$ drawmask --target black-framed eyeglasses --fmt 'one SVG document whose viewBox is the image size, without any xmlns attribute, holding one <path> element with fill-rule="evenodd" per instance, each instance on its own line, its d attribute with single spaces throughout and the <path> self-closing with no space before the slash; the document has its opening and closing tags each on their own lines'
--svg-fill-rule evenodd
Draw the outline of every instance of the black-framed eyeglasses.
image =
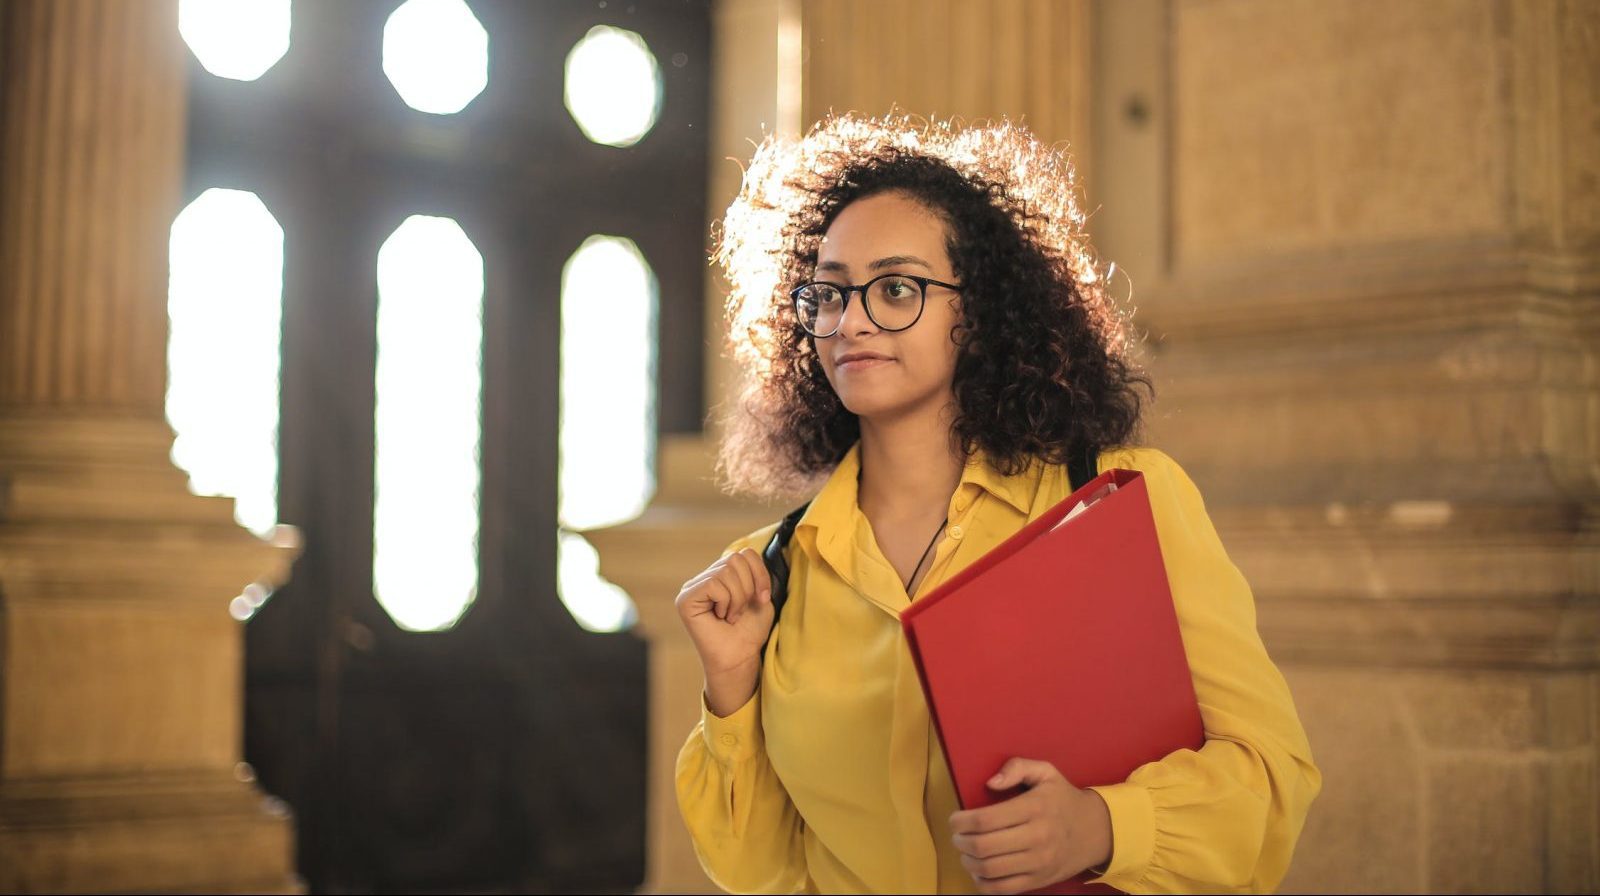
<svg viewBox="0 0 1600 896">
<path fill-rule="evenodd" d="M 960 286 L 929 278 L 899 273 L 891 273 L 878 276 L 861 285 L 837 284 L 824 281 L 815 281 L 799 286 L 790 292 L 798 320 L 807 333 L 817 338 L 824 338 L 837 333 L 852 294 L 861 292 L 867 317 L 881 330 L 893 332 L 908 329 L 918 321 L 925 305 L 927 286 L 937 286 L 959 292 Z"/>
</svg>

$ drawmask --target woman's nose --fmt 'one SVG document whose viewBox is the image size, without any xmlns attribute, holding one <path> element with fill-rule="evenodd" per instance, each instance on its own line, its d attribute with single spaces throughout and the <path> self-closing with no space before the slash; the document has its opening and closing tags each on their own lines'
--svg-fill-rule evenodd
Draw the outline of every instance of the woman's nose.
<svg viewBox="0 0 1600 896">
<path fill-rule="evenodd" d="M 852 294 L 846 305 L 840 324 L 840 331 L 848 332 L 854 334 L 878 329 L 866 311 L 865 294 L 859 291 Z"/>
</svg>

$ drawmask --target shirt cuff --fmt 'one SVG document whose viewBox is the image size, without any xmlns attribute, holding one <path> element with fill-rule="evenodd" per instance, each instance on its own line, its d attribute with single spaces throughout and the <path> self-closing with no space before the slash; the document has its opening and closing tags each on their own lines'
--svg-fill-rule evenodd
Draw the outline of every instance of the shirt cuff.
<svg viewBox="0 0 1600 896">
<path fill-rule="evenodd" d="M 1154 808 L 1148 789 L 1142 785 L 1124 782 L 1114 785 L 1091 787 L 1106 803 L 1111 820 L 1113 845 L 1111 860 L 1099 877 L 1092 879 L 1090 883 L 1102 883 L 1127 892 L 1146 875 L 1154 850 Z"/>
<path fill-rule="evenodd" d="M 751 758 L 765 747 L 760 723 L 759 706 L 760 689 L 758 687 L 745 704 L 726 717 L 718 717 L 711 711 L 702 693 L 702 735 L 707 748 L 719 763 L 726 765 Z"/>
</svg>

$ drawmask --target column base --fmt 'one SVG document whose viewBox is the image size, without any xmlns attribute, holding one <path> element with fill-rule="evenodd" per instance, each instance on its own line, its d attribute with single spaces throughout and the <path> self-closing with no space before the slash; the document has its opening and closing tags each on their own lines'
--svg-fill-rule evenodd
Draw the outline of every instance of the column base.
<svg viewBox="0 0 1600 896">
<path fill-rule="evenodd" d="M 240 756 L 243 687 L 242 636 L 228 605 L 252 581 L 272 588 L 284 581 L 298 548 L 298 532 L 281 526 L 270 540 L 259 539 L 234 522 L 232 500 L 194 496 L 169 458 L 173 434 L 163 421 L 135 415 L 0 407 L 0 892 L 299 893 L 306 888 L 294 873 L 294 825 L 284 804 L 259 792 Z"/>
<path fill-rule="evenodd" d="M 8 781 L 0 791 L 0 892 L 54 893 L 91 892 L 304 893 L 303 881 L 285 869 L 293 868 L 293 828 L 288 809 L 281 801 L 261 795 L 252 784 L 221 771 L 195 774 L 157 774 Z"/>
</svg>

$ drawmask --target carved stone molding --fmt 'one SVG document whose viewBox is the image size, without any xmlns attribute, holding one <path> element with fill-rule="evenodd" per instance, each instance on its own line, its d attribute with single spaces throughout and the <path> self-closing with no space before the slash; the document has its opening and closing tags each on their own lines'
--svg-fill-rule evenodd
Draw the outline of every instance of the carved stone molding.
<svg viewBox="0 0 1600 896">
<path fill-rule="evenodd" d="M 1256 591 L 1262 637 L 1280 661 L 1324 665 L 1474 669 L 1600 670 L 1600 505 L 1468 505 L 1439 501 L 1399 501 L 1381 505 L 1330 504 L 1322 507 L 1234 507 L 1213 512 L 1212 518 L 1227 540 L 1231 556 Z"/>
<path fill-rule="evenodd" d="M 1300 343 L 1231 352 L 1178 349 L 1152 363 L 1159 397 L 1148 419 L 1150 441 L 1174 454 L 1202 487 L 1207 498 L 1218 505 L 1334 501 L 1361 503 L 1413 500 L 1592 503 L 1600 498 L 1600 355 L 1565 334 L 1549 337 L 1493 332 L 1419 333 L 1374 337 L 1361 344 L 1311 346 Z"/>
<path fill-rule="evenodd" d="M 1521 322 L 1530 310 L 1600 333 L 1600 320 L 1591 300 L 1600 295 L 1600 254 L 1521 249 L 1500 239 L 1409 243 L 1334 252 L 1315 252 L 1186 269 L 1182 275 L 1135 280 L 1129 296 L 1145 328 L 1199 342 L 1220 338 L 1275 337 L 1297 333 L 1327 341 L 1376 329 L 1403 330 L 1473 323 L 1498 324 Z"/>
<path fill-rule="evenodd" d="M 272 588 L 284 583 L 300 544 L 297 530 L 281 525 L 269 540 L 258 539 L 233 521 L 233 499 L 201 497 L 188 492 L 187 477 L 169 461 L 172 434 L 165 424 L 145 418 L 0 408 L 0 585 L 11 604 L 28 599 L 211 600 L 230 597 L 251 581 Z M 184 576 L 173 577 L 172 569 L 183 568 Z"/>
</svg>

